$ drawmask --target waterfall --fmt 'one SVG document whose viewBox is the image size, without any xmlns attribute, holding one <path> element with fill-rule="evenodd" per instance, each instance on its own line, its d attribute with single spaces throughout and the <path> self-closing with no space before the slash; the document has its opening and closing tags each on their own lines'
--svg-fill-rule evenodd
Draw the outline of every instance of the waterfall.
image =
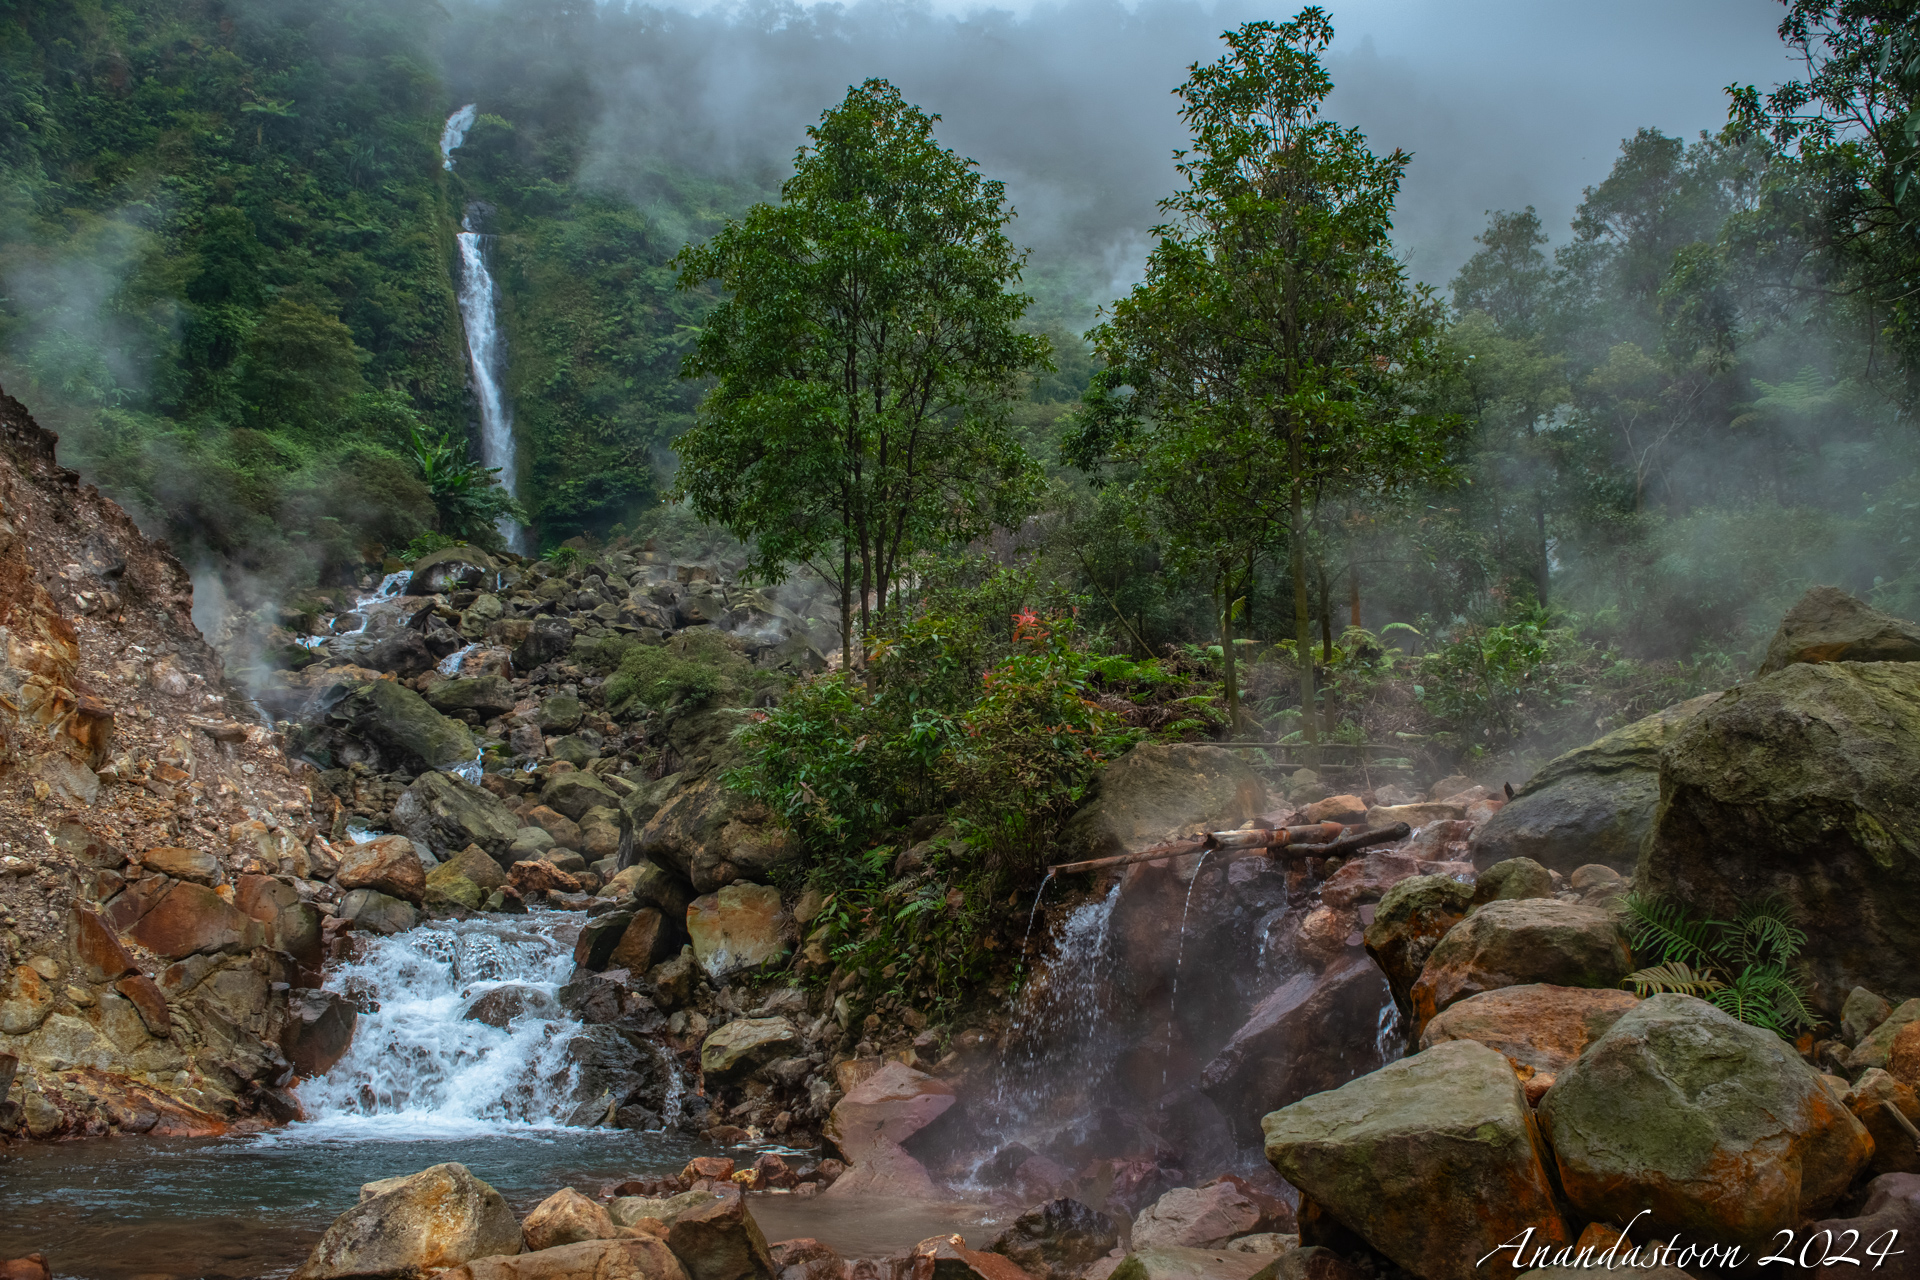
<svg viewBox="0 0 1920 1280">
<path fill-rule="evenodd" d="M 485 259 L 482 233 L 475 228 L 473 213 L 468 210 L 457 237 L 461 258 L 457 299 L 466 337 L 481 421 L 480 453 L 484 466 L 498 469 L 500 482 L 510 496 L 518 497 L 518 477 L 512 415 L 501 384 L 504 367 L 504 352 L 498 328 L 498 302 L 495 284 Z M 448 118 L 441 140 L 445 168 L 453 168 L 452 152 L 461 145 L 475 118 L 475 104 L 468 104 Z M 523 553 L 528 549 L 525 529 L 503 516 L 497 527 L 510 549 Z"/>
<path fill-rule="evenodd" d="M 425 924 L 402 934 L 365 940 L 360 958 L 330 974 L 327 985 L 363 1007 L 349 1052 L 325 1075 L 298 1086 L 303 1105 L 318 1128 L 374 1136 L 437 1135 L 565 1124 L 576 1103 L 572 1099 L 579 1066 L 570 1048 L 585 1028 L 560 1007 L 556 994 L 572 970 L 572 946 L 581 921 L 577 915 L 556 912 Z"/>
</svg>

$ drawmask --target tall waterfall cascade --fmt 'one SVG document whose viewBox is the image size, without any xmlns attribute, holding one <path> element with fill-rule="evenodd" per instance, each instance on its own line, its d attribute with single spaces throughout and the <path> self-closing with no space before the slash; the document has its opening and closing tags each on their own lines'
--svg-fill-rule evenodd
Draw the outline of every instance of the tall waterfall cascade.
<svg viewBox="0 0 1920 1280">
<path fill-rule="evenodd" d="M 498 469 L 500 482 L 511 496 L 518 497 L 518 477 L 512 413 L 502 385 L 505 364 L 503 343 L 499 332 L 497 290 L 485 257 L 484 234 L 476 229 L 471 209 L 464 217 L 457 237 L 461 259 L 457 296 L 481 418 L 480 452 L 484 466 Z M 467 104 L 448 117 L 441 140 L 444 168 L 454 168 L 453 152 L 462 144 L 476 117 L 476 104 Z M 496 526 L 510 549 L 524 553 L 528 548 L 527 531 L 504 516 Z"/>
</svg>

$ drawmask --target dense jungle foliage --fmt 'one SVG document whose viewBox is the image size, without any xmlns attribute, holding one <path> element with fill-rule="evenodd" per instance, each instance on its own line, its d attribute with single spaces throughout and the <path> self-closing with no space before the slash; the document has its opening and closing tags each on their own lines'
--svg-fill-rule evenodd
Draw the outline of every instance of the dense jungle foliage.
<svg viewBox="0 0 1920 1280">
<path fill-rule="evenodd" d="M 1294 30 L 1290 109 L 1320 139 L 1323 173 L 1259 173 L 1230 93 L 1211 116 L 1203 63 L 1185 96 L 1204 171 L 1169 199 L 1145 293 L 1116 302 L 1096 262 L 1035 255 L 1007 285 L 1033 297 L 1018 325 L 1052 356 L 995 385 L 994 421 L 1022 479 L 1019 510 L 996 509 L 989 537 L 951 505 L 899 559 L 862 639 L 874 736 L 907 763 L 820 827 L 823 849 L 936 774 L 946 796 L 1026 784 L 999 763 L 915 765 L 917 721 L 890 692 L 936 636 L 976 680 L 1000 662 L 1026 662 L 1019 687 L 1102 707 L 1101 661 L 1157 671 L 1108 710 L 1128 732 L 1303 734 L 1302 676 L 1324 741 L 1455 762 L 1536 755 L 1740 674 L 1785 604 L 1812 582 L 1836 582 L 1900 613 L 1920 608 L 1920 462 L 1911 421 L 1916 363 L 1913 104 L 1920 36 L 1903 6 L 1792 0 L 1780 35 L 1807 63 L 1801 83 L 1733 89 L 1726 128 L 1688 140 L 1642 129 L 1587 191 L 1570 228 L 1544 227 L 1531 209 L 1492 213 L 1473 259 L 1437 294 L 1404 280 L 1387 245 L 1398 173 L 1392 145 L 1319 120 L 1313 21 Z M 681 377 L 721 288 L 672 265 L 761 202 L 774 209 L 791 171 L 728 149 L 723 126 L 677 128 L 702 108 L 636 121 L 615 90 L 641 68 L 668 86 L 677 40 L 819 40 L 799 17 L 707 16 L 549 0 L 296 4 L 286 0 L 75 0 L 4 6 L 0 52 L 0 382 L 66 435 L 62 453 L 249 604 L 359 577 L 404 547 L 492 537 L 457 291 L 461 224 L 482 232 L 500 296 L 524 510 L 542 545 L 640 530 L 671 540 L 691 522 L 665 499 L 708 381 Z M 1240 315 L 1155 311 L 1154 284 L 1206 276 L 1234 235 L 1276 214 L 1270 182 L 1349 182 L 1369 249 L 1354 258 L 1353 297 L 1393 298 L 1394 343 L 1359 334 L 1323 364 L 1346 380 L 1272 378 L 1240 349 L 1243 377 L 1202 406 L 1167 399 L 1119 433 L 1114 397 L 1136 395 L 1180 346 L 1245 332 Z M 1250 521 L 1222 508 L 1226 451 L 1291 437 L 1254 419 L 1289 404 L 1310 456 L 1236 455 L 1243 492 L 1285 497 Z M 851 687 L 806 686 L 756 733 L 813 733 Z M 1193 704 L 1146 725 L 1136 697 L 1163 675 Z M 1017 615 L 1073 640 L 1071 661 L 1016 644 Z M 479 116 L 446 167 L 438 146 L 448 113 L 473 102 Z M 964 549 L 978 558 L 963 607 L 934 566 Z M 980 709 L 972 689 L 937 716 L 1039 715 L 1036 704 Z M 1074 730 L 1104 743 L 1117 729 L 1091 712 Z M 1230 271 L 1218 278 L 1223 307 L 1247 302 Z M 996 657 L 960 644 L 964 634 L 994 635 Z M 985 590 L 1003 568 L 1033 590 Z M 968 547 L 941 544 L 938 527 L 968 531 Z"/>
</svg>

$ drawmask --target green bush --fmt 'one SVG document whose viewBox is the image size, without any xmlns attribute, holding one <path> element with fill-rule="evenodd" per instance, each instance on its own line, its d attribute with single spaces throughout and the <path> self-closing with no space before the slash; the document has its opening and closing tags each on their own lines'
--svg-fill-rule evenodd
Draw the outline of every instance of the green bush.
<svg viewBox="0 0 1920 1280">
<path fill-rule="evenodd" d="M 1622 982 L 1642 996 L 1664 992 L 1702 997 L 1743 1022 L 1769 1029 L 1787 1040 L 1818 1021 L 1808 1008 L 1808 987 L 1796 961 L 1807 940 L 1788 905 L 1773 895 L 1740 906 L 1733 921 L 1696 920 L 1680 905 L 1634 894 L 1626 899 L 1636 956 L 1646 964 Z"/>
<path fill-rule="evenodd" d="M 678 633 L 661 646 L 635 644 L 622 654 L 604 689 L 605 703 L 616 719 L 625 719 L 644 709 L 662 711 L 703 703 L 717 696 L 739 692 L 750 685 L 778 678 L 766 673 L 756 673 L 749 662 L 725 636 L 708 628 Z"/>
</svg>

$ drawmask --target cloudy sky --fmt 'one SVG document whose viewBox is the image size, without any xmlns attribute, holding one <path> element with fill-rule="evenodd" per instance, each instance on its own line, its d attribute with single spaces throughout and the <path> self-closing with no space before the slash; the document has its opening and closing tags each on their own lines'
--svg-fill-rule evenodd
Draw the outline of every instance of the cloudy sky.
<svg viewBox="0 0 1920 1280">
<path fill-rule="evenodd" d="M 1219 56 L 1221 30 L 1252 18 L 1289 18 L 1294 8 L 1259 8 L 1245 0 L 1072 0 L 984 10 L 953 1 L 873 0 L 808 7 L 781 0 L 742 0 L 725 8 L 696 6 L 647 20 L 645 35 L 606 40 L 599 75 L 609 103 L 597 157 L 611 181 L 638 157 L 666 153 L 683 162 L 786 164 L 809 122 L 860 78 L 887 76 L 919 105 L 942 114 L 941 139 L 1004 181 L 1021 216 L 1014 231 L 1044 259 L 1093 263 L 1091 290 L 1122 291 L 1139 267 L 1157 201 L 1175 185 L 1169 153 L 1185 141 L 1171 93 L 1190 63 Z M 1328 114 L 1364 129 L 1378 151 L 1400 146 L 1415 154 L 1400 204 L 1397 238 L 1417 277 L 1442 285 L 1470 252 L 1487 210 L 1533 205 L 1560 239 L 1584 188 L 1604 178 L 1622 139 L 1644 125 L 1687 137 L 1725 123 L 1727 83 L 1772 84 L 1795 73 L 1774 30 L 1784 9 L 1776 0 L 1612 0 L 1598 5 L 1518 0 L 1345 0 L 1330 5 L 1338 36 L 1328 61 L 1337 85 Z"/>
</svg>

